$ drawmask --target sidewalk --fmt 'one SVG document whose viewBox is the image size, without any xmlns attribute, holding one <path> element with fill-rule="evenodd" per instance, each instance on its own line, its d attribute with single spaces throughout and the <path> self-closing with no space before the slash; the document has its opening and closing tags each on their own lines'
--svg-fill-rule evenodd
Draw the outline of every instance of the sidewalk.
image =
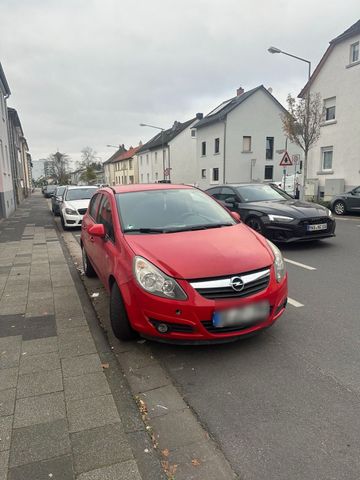
<svg viewBox="0 0 360 480">
<path fill-rule="evenodd" d="M 66 259 L 47 205 L 39 193 L 35 193 L 32 198 L 23 203 L 13 216 L 0 224 L 0 480 L 69 480 L 73 479 L 86 480 L 159 480 L 164 478 L 159 462 L 147 446 L 145 428 L 123 381 L 112 352 L 93 317 L 95 313 L 80 300 L 78 287 Z M 135 460 L 133 451 L 143 452 Z"/>
</svg>

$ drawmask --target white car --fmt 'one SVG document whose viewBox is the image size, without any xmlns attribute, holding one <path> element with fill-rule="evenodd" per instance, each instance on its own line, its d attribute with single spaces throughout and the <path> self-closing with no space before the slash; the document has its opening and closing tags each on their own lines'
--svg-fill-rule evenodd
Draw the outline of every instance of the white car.
<svg viewBox="0 0 360 480">
<path fill-rule="evenodd" d="M 98 188 L 95 186 L 67 186 L 63 194 L 62 201 L 60 205 L 60 211 L 61 223 L 64 230 L 71 228 L 78 227 L 81 225 L 83 216 L 86 211 L 91 198 Z"/>
</svg>

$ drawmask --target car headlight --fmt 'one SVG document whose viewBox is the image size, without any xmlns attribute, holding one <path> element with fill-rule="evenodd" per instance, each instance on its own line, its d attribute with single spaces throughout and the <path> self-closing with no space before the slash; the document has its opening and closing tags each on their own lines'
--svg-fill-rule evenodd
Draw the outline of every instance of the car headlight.
<svg viewBox="0 0 360 480">
<path fill-rule="evenodd" d="M 285 263 L 283 259 L 283 257 L 280 251 L 271 241 L 267 240 L 267 242 L 270 247 L 271 248 L 275 258 L 274 261 L 274 267 L 276 280 L 279 284 L 284 277 L 286 273 Z"/>
<path fill-rule="evenodd" d="M 175 280 L 164 273 L 147 260 L 140 256 L 136 256 L 134 262 L 134 271 L 135 277 L 141 287 L 146 291 L 154 295 L 171 299 L 183 300 L 187 299 L 187 296 L 180 286 Z"/>
<path fill-rule="evenodd" d="M 282 223 L 287 223 L 291 222 L 295 218 L 286 216 L 279 215 L 275 215 L 269 214 L 268 216 L 270 220 L 270 221 Z"/>
<path fill-rule="evenodd" d="M 65 208 L 65 213 L 69 215 L 77 215 L 77 211 L 69 208 Z"/>
<path fill-rule="evenodd" d="M 327 209 L 327 215 L 331 218 L 333 218 L 333 215 L 331 210 L 329 209 Z"/>
</svg>

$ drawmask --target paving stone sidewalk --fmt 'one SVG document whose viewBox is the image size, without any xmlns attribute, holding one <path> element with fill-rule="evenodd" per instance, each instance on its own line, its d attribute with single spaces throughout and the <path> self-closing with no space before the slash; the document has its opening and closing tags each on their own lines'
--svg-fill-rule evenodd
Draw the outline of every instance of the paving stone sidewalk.
<svg viewBox="0 0 360 480">
<path fill-rule="evenodd" d="M 163 478 L 161 474 L 154 476 L 144 476 L 134 457 L 128 438 L 129 433 L 123 423 L 117 403 L 90 330 L 72 277 L 47 206 L 38 192 L 20 207 L 11 218 L 0 223 L 0 480 L 103 480 L 140 480 L 146 478 Z"/>
</svg>

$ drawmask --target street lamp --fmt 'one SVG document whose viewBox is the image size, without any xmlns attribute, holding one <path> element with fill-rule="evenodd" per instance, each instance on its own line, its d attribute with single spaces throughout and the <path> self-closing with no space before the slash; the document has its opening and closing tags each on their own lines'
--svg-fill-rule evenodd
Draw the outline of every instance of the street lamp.
<svg viewBox="0 0 360 480">
<path fill-rule="evenodd" d="M 272 54 L 278 54 L 278 53 L 286 55 L 308 64 L 308 83 L 311 76 L 311 62 L 308 60 L 298 56 L 285 52 L 278 48 L 273 46 L 268 47 L 268 52 Z M 303 189 L 302 193 L 301 198 L 304 199 L 305 193 L 305 189 L 307 174 L 307 156 L 305 153 L 303 168 L 303 178 L 302 185 Z M 309 124 L 308 117 L 309 119 L 310 101 L 310 91 L 308 88 L 306 96 L 306 116 L 307 120 L 306 121 L 307 125 Z"/>
<path fill-rule="evenodd" d="M 147 127 L 156 129 L 161 131 L 161 135 L 162 153 L 163 173 L 163 180 L 165 180 L 165 166 L 164 147 L 164 128 L 156 126 L 150 125 L 151 124 L 140 123 L 139 125 L 142 127 Z M 170 178 L 170 169 L 169 171 L 169 180 Z"/>
</svg>

